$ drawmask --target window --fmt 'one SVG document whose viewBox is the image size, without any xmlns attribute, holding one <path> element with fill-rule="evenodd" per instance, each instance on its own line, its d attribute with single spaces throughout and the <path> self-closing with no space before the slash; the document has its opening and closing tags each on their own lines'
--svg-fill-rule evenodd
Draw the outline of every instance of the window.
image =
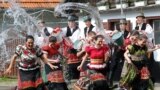
<svg viewBox="0 0 160 90">
<path fill-rule="evenodd" d="M 153 20 L 153 26 L 154 32 L 155 42 L 154 40 L 155 44 L 160 44 L 160 19 L 158 20 Z"/>
</svg>

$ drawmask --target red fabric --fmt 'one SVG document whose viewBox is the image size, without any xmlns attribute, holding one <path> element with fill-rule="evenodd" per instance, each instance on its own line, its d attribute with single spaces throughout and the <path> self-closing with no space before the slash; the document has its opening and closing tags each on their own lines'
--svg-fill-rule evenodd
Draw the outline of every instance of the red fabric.
<svg viewBox="0 0 160 90">
<path fill-rule="evenodd" d="M 81 70 L 80 73 L 80 77 L 84 77 L 89 75 L 87 71 L 88 70 Z"/>
<path fill-rule="evenodd" d="M 58 44 L 53 45 L 55 46 L 50 47 L 49 45 L 45 46 L 42 47 L 42 50 L 47 52 L 49 57 L 53 57 L 52 56 L 59 53 L 58 50 L 60 47 L 60 45 Z"/>
<path fill-rule="evenodd" d="M 54 28 L 53 32 L 56 33 L 57 33 L 61 32 L 61 28 L 59 27 L 55 27 L 57 28 Z"/>
<path fill-rule="evenodd" d="M 81 62 L 80 61 L 77 56 L 76 54 L 69 54 L 68 57 L 67 64 L 77 63 Z"/>
<path fill-rule="evenodd" d="M 47 75 L 48 81 L 52 82 L 63 83 L 64 82 L 63 73 L 61 70 L 57 70 L 59 71 L 55 71 L 51 72 Z"/>
<path fill-rule="evenodd" d="M 104 59 L 105 54 L 109 49 L 107 45 L 103 45 L 102 47 L 98 48 L 96 48 L 92 46 L 87 46 L 85 50 L 86 50 L 86 51 L 89 55 L 91 59 Z"/>
<path fill-rule="evenodd" d="M 63 43 L 63 55 L 67 57 L 68 55 L 68 50 L 72 48 L 73 48 L 73 44 L 69 38 L 63 38 L 62 45 Z"/>
<path fill-rule="evenodd" d="M 141 74 L 141 79 L 148 79 L 150 74 L 148 68 L 147 67 L 143 67 L 140 72 Z"/>
<path fill-rule="evenodd" d="M 105 76 L 103 74 L 99 73 L 95 73 L 90 75 L 90 79 L 93 81 L 101 80 L 105 80 Z"/>
<path fill-rule="evenodd" d="M 131 45 L 131 40 L 128 38 L 127 37 L 124 41 L 124 45 L 125 49 L 128 45 Z"/>
<path fill-rule="evenodd" d="M 43 82 L 42 78 L 38 78 L 35 82 L 30 80 L 26 81 L 21 81 L 19 75 L 18 76 L 18 89 L 22 90 L 23 89 L 30 88 L 31 87 L 36 88 L 41 84 L 43 84 Z"/>
</svg>

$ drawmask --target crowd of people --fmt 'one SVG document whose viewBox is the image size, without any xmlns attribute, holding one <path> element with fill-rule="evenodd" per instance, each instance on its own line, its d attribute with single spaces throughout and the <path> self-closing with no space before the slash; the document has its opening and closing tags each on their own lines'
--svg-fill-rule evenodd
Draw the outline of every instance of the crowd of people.
<svg viewBox="0 0 160 90">
<path fill-rule="evenodd" d="M 119 75 L 119 82 L 120 90 L 154 90 L 154 81 L 150 78 L 152 75 L 148 66 L 148 62 L 150 58 L 147 56 L 149 52 L 152 52 L 160 48 L 160 45 L 153 45 L 154 33 L 152 27 L 148 24 L 144 23 L 145 16 L 141 12 L 136 18 L 137 20 L 135 30 L 127 30 L 127 24 L 126 19 L 121 19 L 115 30 L 109 33 L 103 34 L 98 31 L 98 27 L 92 25 L 90 16 L 84 16 L 84 22 L 86 26 L 83 31 L 79 28 L 76 22 L 77 18 L 74 14 L 68 17 L 68 26 L 64 28 L 58 27 L 54 29 L 46 26 L 44 21 L 40 20 L 38 24 L 41 31 L 38 34 L 36 40 L 32 35 L 27 35 L 25 45 L 17 45 L 15 53 L 11 59 L 11 62 L 8 68 L 4 74 L 11 73 L 11 69 L 15 63 L 17 58 L 21 59 L 17 62 L 18 70 L 18 85 L 16 90 L 68 90 L 70 86 L 74 90 L 111 90 L 115 87 L 113 82 L 117 67 L 120 71 L 121 75 Z M 105 38 L 109 36 L 111 40 L 113 36 L 118 38 L 114 42 L 106 43 Z M 45 63 L 44 64 L 38 62 L 41 60 Z M 37 42 L 37 45 L 34 45 L 34 42 Z M 42 77 L 46 77 L 45 81 Z M 41 75 L 43 71 L 45 74 Z M 119 64 L 122 67 L 118 67 Z M 43 66 L 43 68 L 40 67 Z"/>
</svg>

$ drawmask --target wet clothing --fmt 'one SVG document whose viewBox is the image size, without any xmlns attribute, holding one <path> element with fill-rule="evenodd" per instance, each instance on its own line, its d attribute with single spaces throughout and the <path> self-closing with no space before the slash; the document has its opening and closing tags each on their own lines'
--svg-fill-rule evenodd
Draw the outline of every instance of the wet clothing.
<svg viewBox="0 0 160 90">
<path fill-rule="evenodd" d="M 153 90 L 153 84 L 150 78 L 150 75 L 147 65 L 148 60 L 146 56 L 147 52 L 147 48 L 146 46 L 142 47 L 139 46 L 134 44 L 135 45 L 130 45 L 127 47 L 129 51 L 129 54 L 132 56 L 130 57 L 133 64 L 132 63 L 131 68 L 129 68 L 127 73 L 124 77 L 123 76 L 121 81 L 119 82 L 124 84 L 122 85 L 128 85 L 126 86 L 132 87 L 133 90 L 149 90 L 147 89 Z"/>
<path fill-rule="evenodd" d="M 48 82 L 47 83 L 48 90 L 68 90 L 67 86 L 65 82 L 63 74 L 62 67 L 60 63 L 61 62 L 57 63 L 51 63 L 59 68 L 55 69 L 51 69 L 46 63 L 45 66 L 45 70 L 48 81 L 47 79 Z M 42 48 L 43 52 L 49 56 L 47 57 L 51 60 L 54 59 L 52 60 L 57 60 L 62 61 L 62 58 L 59 53 L 58 50 L 60 48 L 59 44 L 55 44 L 54 46 L 48 46 L 50 45 L 44 46 Z"/>
<path fill-rule="evenodd" d="M 76 27 L 72 29 L 67 26 L 68 27 L 62 28 L 62 36 L 65 37 L 69 37 L 73 44 L 74 42 L 75 44 L 75 41 L 80 39 L 83 38 L 82 33 L 82 32 L 77 25 Z"/>
<path fill-rule="evenodd" d="M 38 63 L 38 59 L 39 61 L 38 57 L 41 57 L 43 54 L 41 50 L 38 46 L 34 46 L 34 48 L 30 50 L 28 49 L 27 48 L 25 45 L 18 45 L 16 48 L 16 52 L 15 52 L 20 58 L 20 62 L 18 64 L 18 90 L 26 90 L 30 89 L 37 90 L 45 90 L 44 84 L 42 78 L 41 79 L 40 69 L 40 65 Z"/>
<path fill-rule="evenodd" d="M 109 49 L 107 45 L 105 45 L 99 48 L 96 48 L 92 46 L 87 46 L 86 49 L 86 54 L 87 52 L 90 58 L 90 63 L 86 66 L 88 66 L 88 70 L 84 71 L 85 72 L 86 72 L 84 76 L 83 76 L 75 83 L 74 88 L 82 90 L 109 90 L 107 83 L 106 76 L 106 64 L 104 60 L 105 58 L 105 53 L 107 53 Z"/>
</svg>

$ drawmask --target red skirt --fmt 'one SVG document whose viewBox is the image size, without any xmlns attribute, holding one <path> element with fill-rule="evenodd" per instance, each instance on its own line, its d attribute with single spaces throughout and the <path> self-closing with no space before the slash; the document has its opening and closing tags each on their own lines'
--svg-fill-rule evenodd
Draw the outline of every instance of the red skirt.
<svg viewBox="0 0 160 90">
<path fill-rule="evenodd" d="M 20 69 L 18 69 L 18 90 L 26 90 L 30 89 L 39 90 L 46 90 L 45 86 L 41 77 L 40 69 L 38 68 L 39 69 L 32 70 L 24 71 Z"/>
<path fill-rule="evenodd" d="M 65 82 L 63 75 L 62 66 L 61 68 L 60 64 L 52 64 L 59 67 L 58 68 L 53 70 L 54 69 L 51 69 L 46 63 L 45 65 L 45 70 L 47 77 L 48 81 L 47 84 L 48 82 L 47 87 L 49 90 L 68 90 L 67 85 Z"/>
</svg>

